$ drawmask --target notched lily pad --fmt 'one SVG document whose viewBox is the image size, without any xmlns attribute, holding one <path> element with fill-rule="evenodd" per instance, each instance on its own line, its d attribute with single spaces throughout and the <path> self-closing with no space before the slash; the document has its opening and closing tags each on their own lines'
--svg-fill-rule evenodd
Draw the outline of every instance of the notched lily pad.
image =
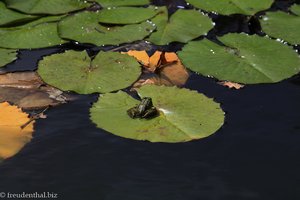
<svg viewBox="0 0 300 200">
<path fill-rule="evenodd" d="M 81 94 L 88 94 L 97 92 L 104 93 L 113 91 L 128 87 L 137 80 L 141 73 L 141 69 L 139 63 L 132 57 L 115 52 L 101 52 L 92 60 L 85 51 L 80 52 L 69 50 L 64 53 L 51 55 L 46 57 L 41 61 L 39 62 L 38 71 L 39 74 L 46 83 L 65 91 L 74 91 Z"/>
<path fill-rule="evenodd" d="M 212 76 L 220 80 L 232 81 L 232 82 L 248 84 L 265 83 L 271 83 L 278 82 L 299 73 L 300 69 L 300 59 L 298 54 L 290 47 L 274 40 L 256 35 L 236 34 L 228 34 L 218 39 L 226 46 L 221 46 L 207 39 L 204 39 L 200 41 L 194 41 L 185 46 L 182 51 L 178 54 L 184 65 L 194 71 L 206 76 Z"/>
<path fill-rule="evenodd" d="M 220 107 L 220 105 L 202 94 L 186 89 L 180 89 L 176 87 L 157 86 L 151 85 L 146 85 L 139 89 L 138 92 L 141 98 L 146 97 L 151 97 L 154 105 L 160 112 L 159 116 L 151 119 L 133 119 L 128 116 L 127 111 L 128 110 L 141 102 L 133 98 L 124 92 L 120 91 L 117 93 L 108 93 L 100 96 L 99 100 L 93 106 L 90 110 L 90 118 L 98 127 L 121 137 L 139 140 L 145 140 L 153 142 L 165 142 L 170 143 L 185 142 L 206 137 L 214 133 L 223 125 L 224 119 L 224 113 Z M 117 120 L 118 125 L 114 124 Z"/>
<path fill-rule="evenodd" d="M 14 50 L 4 49 L 0 49 L 0 67 L 2 67 L 10 63 L 16 59 L 17 57 L 17 52 Z"/>
</svg>

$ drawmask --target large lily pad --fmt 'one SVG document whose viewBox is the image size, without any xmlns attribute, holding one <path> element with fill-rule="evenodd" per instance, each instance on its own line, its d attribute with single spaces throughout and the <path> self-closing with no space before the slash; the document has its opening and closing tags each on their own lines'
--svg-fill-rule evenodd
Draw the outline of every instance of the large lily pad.
<svg viewBox="0 0 300 200">
<path fill-rule="evenodd" d="M 114 45 L 124 43 L 129 43 L 137 40 L 141 40 L 150 34 L 155 28 L 152 23 L 148 21 L 137 24 L 132 24 L 121 26 L 117 25 L 115 26 L 103 25 L 99 24 L 99 18 L 101 11 L 99 12 L 85 12 L 77 13 L 71 16 L 64 18 L 59 24 L 59 33 L 62 38 L 73 40 L 83 43 L 88 43 L 98 45 Z M 131 20 L 133 23 L 136 19 L 132 18 L 126 20 L 126 21 Z M 152 17 L 151 12 L 148 17 Z M 118 20 L 122 17 L 118 16 Z M 126 16 L 123 17 L 126 18 Z"/>
<path fill-rule="evenodd" d="M 157 31 L 152 34 L 148 40 L 153 43 L 159 45 L 165 45 L 171 42 L 181 42 L 185 43 L 189 41 L 207 33 L 213 26 L 211 19 L 207 16 L 198 11 L 192 10 L 179 10 L 174 13 L 169 20 L 167 9 L 164 7 L 160 9 L 160 13 L 152 21 L 157 27 Z"/>
<path fill-rule="evenodd" d="M 138 79 L 141 73 L 140 65 L 132 57 L 115 52 L 100 52 L 92 61 L 86 52 L 78 52 L 71 50 L 64 53 L 51 55 L 46 57 L 41 61 L 39 63 L 38 73 L 46 83 L 65 91 L 74 91 L 81 94 L 88 94 L 98 92 L 103 93 L 118 90 L 129 86 Z"/>
<path fill-rule="evenodd" d="M 18 49 L 36 48 L 40 48 L 52 46 L 61 44 L 65 42 L 58 36 L 57 27 L 57 22 L 61 17 L 54 16 L 56 17 L 46 17 L 42 18 L 21 26 L 10 28 L 0 28 L 0 47 Z"/>
<path fill-rule="evenodd" d="M 13 11 L 13 10 L 6 8 L 5 4 L 4 3 L 0 1 L 0 26 L 7 25 L 7 24 L 11 24 L 24 21 L 32 20 L 38 17 L 39 16 L 28 15 Z"/>
<path fill-rule="evenodd" d="M 253 15 L 258 12 L 264 10 L 268 9 L 272 4 L 274 0 L 185 0 L 189 3 L 193 5 L 198 8 L 211 12 L 215 12 L 223 15 L 238 14 Z"/>
<path fill-rule="evenodd" d="M 300 71 L 300 60 L 298 54 L 290 47 L 274 40 L 268 38 L 255 35 L 250 36 L 245 34 L 228 34 L 218 39 L 227 46 L 221 46 L 206 39 L 199 41 L 191 42 L 183 48 L 179 55 L 184 65 L 192 70 L 208 76 L 212 76 L 218 79 L 248 84 L 263 83 L 274 83 L 290 77 L 296 74 Z"/>
<path fill-rule="evenodd" d="M 129 6 L 140 6 L 145 5 L 150 3 L 149 0 L 94 0 L 97 2 L 103 7 L 112 7 Z"/>
<path fill-rule="evenodd" d="M 191 90 L 174 87 L 147 85 L 138 90 L 140 97 L 151 97 L 154 105 L 161 112 L 158 117 L 151 119 L 133 119 L 128 116 L 126 111 L 140 102 L 122 91 L 113 94 L 111 93 L 101 95 L 98 102 L 94 104 L 90 111 L 91 115 L 91 120 L 100 128 L 122 137 L 138 140 L 147 140 L 153 142 L 169 142 L 167 143 L 184 142 L 209 136 L 218 130 L 222 125 L 224 121 L 224 114 L 219 104 L 203 95 Z"/>
<path fill-rule="evenodd" d="M 4 49 L 0 49 L 0 67 L 2 67 L 6 65 L 7 64 L 8 64 L 13 61 L 17 58 L 17 52 L 14 50 Z"/>
<path fill-rule="evenodd" d="M 34 14 L 52 14 L 54 15 L 67 13 L 73 11 L 82 9 L 89 6 L 91 4 L 83 0 L 25 0 L 27 1 L 21 0 L 5 0 L 6 3 L 9 8 L 15 9 L 25 13 Z"/>
<path fill-rule="evenodd" d="M 295 14 L 289 14 L 281 11 L 273 12 L 267 12 L 265 16 L 263 16 L 261 20 L 260 20 L 263 31 L 270 36 L 282 39 L 292 44 L 300 44 L 300 28 L 299 30 L 300 24 L 300 5 L 294 5 L 291 9 L 291 11 Z M 296 14 L 298 15 L 293 15 Z"/>
</svg>

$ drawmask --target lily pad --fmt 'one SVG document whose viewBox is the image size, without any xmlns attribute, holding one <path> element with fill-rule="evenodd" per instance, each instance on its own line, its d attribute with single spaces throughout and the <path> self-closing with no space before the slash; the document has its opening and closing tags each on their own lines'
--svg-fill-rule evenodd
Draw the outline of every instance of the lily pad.
<svg viewBox="0 0 300 200">
<path fill-rule="evenodd" d="M 128 87 L 137 80 L 141 73 L 141 69 L 139 63 L 132 57 L 115 52 L 100 52 L 92 61 L 85 51 L 81 52 L 71 50 L 64 53 L 48 56 L 39 62 L 38 73 L 46 83 L 65 91 L 74 91 L 81 94 L 88 94 L 97 92 L 104 93 L 113 91 Z"/>
<path fill-rule="evenodd" d="M 99 24 L 99 16 L 101 12 L 81 12 L 65 18 L 60 22 L 58 27 L 60 36 L 65 39 L 74 40 L 83 43 L 88 43 L 98 45 L 115 45 L 125 43 L 129 43 L 137 40 L 141 40 L 150 34 L 156 29 L 151 22 L 147 21 L 138 24 L 120 25 L 110 26 L 106 24 Z M 133 23 L 136 19 L 131 18 Z M 151 18 L 152 14 L 148 16 Z M 117 17 L 120 19 L 120 16 Z M 123 17 L 126 18 L 126 16 Z"/>
<path fill-rule="evenodd" d="M 150 1 L 148 0 L 94 0 L 97 2 L 103 7 L 112 7 L 129 6 L 140 6 L 145 5 L 150 3 Z"/>
<path fill-rule="evenodd" d="M 264 32 L 269 35 L 273 37 L 282 39 L 292 44 L 300 44 L 300 28 L 299 30 L 300 24 L 300 5 L 294 5 L 291 9 L 291 11 L 296 14 L 289 14 L 281 11 L 273 12 L 267 12 L 265 16 L 264 15 L 260 21 L 261 25 Z"/>
<path fill-rule="evenodd" d="M 79 10 L 87 7 L 91 4 L 86 2 L 88 1 L 80 0 L 25 0 L 27 1 L 21 0 L 5 0 L 7 7 L 26 13 L 33 14 L 50 14 L 54 15 L 67 13 L 73 11 Z"/>
<path fill-rule="evenodd" d="M 168 44 L 172 42 L 180 42 L 185 43 L 200 36 L 205 34 L 213 27 L 213 23 L 209 17 L 205 15 L 198 11 L 192 10 L 179 10 L 174 13 L 169 20 L 167 9 L 163 7 L 158 15 L 152 20 L 157 27 L 157 31 L 152 34 L 148 40 L 153 43 L 157 45 L 164 45 Z"/>
<path fill-rule="evenodd" d="M 101 95 L 98 101 L 93 106 L 90 111 L 90 118 L 98 127 L 121 137 L 139 140 L 147 140 L 153 142 L 165 142 L 169 143 L 184 142 L 198 139 L 206 137 L 214 133 L 223 125 L 224 119 L 224 113 L 220 107 L 220 105 L 202 94 L 186 89 L 180 89 L 176 87 L 157 86 L 151 85 L 146 85 L 138 90 L 140 97 L 151 97 L 153 101 L 153 105 L 160 111 L 160 115 L 152 119 L 133 119 L 128 116 L 126 111 L 140 102 L 124 92 L 112 93 Z M 116 120 L 118 124 L 116 127 Z"/>
<path fill-rule="evenodd" d="M 40 48 L 52 46 L 61 44 L 65 42 L 58 36 L 57 27 L 57 22 L 62 16 L 56 17 L 45 17 L 29 23 L 21 26 L 10 28 L 0 28 L 0 47 L 7 48 L 17 49 Z"/>
<path fill-rule="evenodd" d="M 189 3 L 198 8 L 211 12 L 215 12 L 224 15 L 238 14 L 253 15 L 258 12 L 270 8 L 274 0 L 220 0 L 185 0 Z"/>
<path fill-rule="evenodd" d="M 17 57 L 17 52 L 14 50 L 4 49 L 0 49 L 0 67 L 2 67 L 10 63 L 16 59 Z"/>
<path fill-rule="evenodd" d="M 179 55 L 184 65 L 194 71 L 207 76 L 212 76 L 220 80 L 225 80 L 234 82 L 247 84 L 266 83 L 274 83 L 290 77 L 296 74 L 300 71 L 300 59 L 297 53 L 290 47 L 274 40 L 268 38 L 255 35 L 237 34 L 228 34 L 218 39 L 227 46 L 221 46 L 213 42 L 206 39 L 191 42 L 183 48 Z"/>
<path fill-rule="evenodd" d="M 28 15 L 13 11 L 13 10 L 6 8 L 6 5 L 2 2 L 0 0 L 0 26 L 16 23 L 25 21 L 32 20 L 36 18 L 38 18 L 38 16 Z"/>
</svg>

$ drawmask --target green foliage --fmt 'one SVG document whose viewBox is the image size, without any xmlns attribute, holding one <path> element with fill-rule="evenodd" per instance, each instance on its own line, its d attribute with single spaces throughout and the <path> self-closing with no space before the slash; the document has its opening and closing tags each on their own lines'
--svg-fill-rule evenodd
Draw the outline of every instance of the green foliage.
<svg viewBox="0 0 300 200">
<path fill-rule="evenodd" d="M 118 90 L 130 86 L 140 76 L 141 72 L 140 66 L 135 59 L 127 55 L 125 55 L 115 52 L 100 52 L 92 61 L 85 51 L 81 52 L 70 50 L 64 53 L 51 55 L 46 57 L 41 61 L 39 63 L 38 73 L 46 83 L 65 91 L 74 91 L 81 94 L 88 94 L 98 92 L 103 93 Z"/>
<path fill-rule="evenodd" d="M 270 83 L 277 82 L 290 77 L 300 72 L 300 60 L 298 55 L 292 48 L 281 43 L 270 39 L 266 37 L 262 37 L 255 35 L 250 36 L 245 34 L 228 34 L 218 39 L 227 46 L 221 46 L 206 39 L 199 41 L 191 42 L 183 48 L 179 55 L 184 65 L 194 71 L 207 76 L 212 76 L 220 80 L 226 80 L 235 82 L 248 84 L 263 83 Z"/>
<path fill-rule="evenodd" d="M 140 97 L 151 97 L 153 101 L 153 105 L 160 111 L 160 115 L 152 119 L 133 119 L 128 116 L 126 111 L 140 102 L 134 99 L 122 91 L 113 94 L 109 93 L 100 96 L 99 101 L 95 103 L 91 109 L 91 120 L 100 128 L 122 137 L 138 140 L 147 140 L 153 142 L 165 142 L 169 143 L 182 142 L 203 138 L 215 133 L 223 124 L 224 120 L 224 114 L 219 104 L 199 93 L 186 89 L 180 89 L 176 87 L 172 87 L 147 85 L 138 90 Z"/>
<path fill-rule="evenodd" d="M 7 64 L 8 64 L 13 61 L 17 58 L 17 52 L 15 50 L 1 49 L 0 50 L 0 67 L 2 67 L 6 65 Z"/>
<path fill-rule="evenodd" d="M 112 7 L 129 6 L 140 6 L 145 5 L 150 3 L 149 0 L 94 0 L 97 2 L 103 7 Z"/>
</svg>

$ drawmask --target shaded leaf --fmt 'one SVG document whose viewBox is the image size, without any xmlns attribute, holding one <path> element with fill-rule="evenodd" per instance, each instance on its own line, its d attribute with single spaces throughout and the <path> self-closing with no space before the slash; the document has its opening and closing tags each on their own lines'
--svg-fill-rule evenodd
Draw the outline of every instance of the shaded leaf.
<svg viewBox="0 0 300 200">
<path fill-rule="evenodd" d="M 21 126 L 25 124 L 30 120 L 27 114 L 22 112 L 20 109 L 15 106 L 12 106 L 7 103 L 0 103 L 0 160 L 5 159 L 14 155 L 20 151 L 26 143 L 30 142 L 32 136 L 34 120 L 32 122 L 22 129 Z"/>
<path fill-rule="evenodd" d="M 15 9 L 25 13 L 34 14 L 52 14 L 54 15 L 67 13 L 73 11 L 82 9 L 89 6 L 91 4 L 86 2 L 88 1 L 78 0 L 29 0 L 23 1 L 25 0 L 5 0 L 5 2 L 9 8 Z"/>
<path fill-rule="evenodd" d="M 130 86 L 133 82 L 137 80 L 141 73 L 140 65 L 132 57 L 115 52 L 100 52 L 91 62 L 91 60 L 86 52 L 78 52 L 70 50 L 65 52 L 65 53 L 48 56 L 39 62 L 38 73 L 46 83 L 65 91 L 74 91 L 81 94 L 88 94 L 98 92 L 103 93 L 118 90 Z"/>
<path fill-rule="evenodd" d="M 258 12 L 270 8 L 273 2 L 273 0 L 225 0 L 211 0 L 207 1 L 199 0 L 185 0 L 189 3 L 198 8 L 211 12 L 215 12 L 224 15 L 238 14 L 253 15 Z"/>
<path fill-rule="evenodd" d="M 276 11 L 278 12 L 267 12 L 265 16 L 264 15 L 260 21 L 261 25 L 264 32 L 269 35 L 273 37 L 282 39 L 292 44 L 300 44 L 300 28 L 299 30 L 300 24 L 300 13 L 298 13 L 298 15 L 289 14 L 281 11 Z M 300 11 L 300 5 L 294 5 L 291 10 L 296 14 L 297 14 L 296 8 L 297 10 L 297 7 Z"/>
<path fill-rule="evenodd" d="M 140 102 L 121 91 L 117 93 L 108 93 L 100 96 L 99 101 L 93 105 L 90 111 L 91 115 L 91 120 L 100 128 L 119 136 L 139 140 L 147 140 L 153 142 L 169 142 L 167 143 L 184 142 L 209 136 L 218 130 L 222 125 L 224 121 L 224 114 L 219 104 L 199 93 L 186 89 L 181 89 L 174 87 L 147 85 L 137 91 L 141 97 L 151 97 L 153 101 L 153 105 L 160 111 L 160 115 L 152 119 L 133 119 L 128 116 L 126 111 Z M 118 125 L 114 124 L 117 120 Z"/>
<path fill-rule="evenodd" d="M 94 0 L 97 2 L 103 7 L 112 7 L 129 6 L 140 6 L 145 5 L 150 3 L 149 0 Z"/>
<path fill-rule="evenodd" d="M 17 57 L 17 52 L 14 50 L 4 49 L 0 49 L 0 67 L 2 67 L 10 63 L 16 59 Z"/>
<path fill-rule="evenodd" d="M 281 43 L 270 39 L 266 37 L 261 37 L 256 35 L 236 34 L 228 34 L 218 39 L 227 46 L 221 46 L 206 39 L 199 41 L 191 42 L 183 48 L 183 50 L 178 54 L 184 65 L 192 70 L 207 76 L 212 76 L 220 80 L 225 80 L 234 82 L 247 84 L 266 83 L 274 83 L 290 77 L 296 74 L 300 71 L 300 60 L 298 55 L 292 48 Z"/>
<path fill-rule="evenodd" d="M 162 7 L 159 14 L 152 20 L 157 27 L 157 31 L 152 34 L 151 35 L 148 40 L 153 43 L 157 45 L 164 45 L 168 44 L 172 42 L 180 42 L 185 43 L 202 35 L 204 35 L 213 27 L 213 23 L 209 17 L 204 15 L 200 12 L 193 10 L 178 10 L 173 14 L 171 16 L 169 20 L 168 15 L 167 8 Z"/>
</svg>

